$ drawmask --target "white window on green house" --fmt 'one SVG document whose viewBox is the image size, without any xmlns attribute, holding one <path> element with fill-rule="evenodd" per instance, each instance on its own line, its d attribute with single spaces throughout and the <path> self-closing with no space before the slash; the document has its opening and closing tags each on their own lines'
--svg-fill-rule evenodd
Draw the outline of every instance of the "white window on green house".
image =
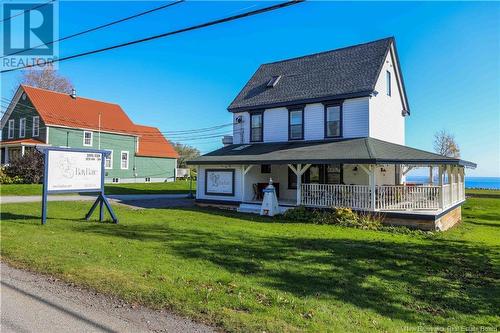
<svg viewBox="0 0 500 333">
<path fill-rule="evenodd" d="M 121 169 L 128 169 L 129 167 L 129 152 L 127 151 L 121 151 Z"/>
<path fill-rule="evenodd" d="M 15 121 L 12 119 L 8 121 L 8 139 L 10 139 L 14 138 L 14 133 Z"/>
<path fill-rule="evenodd" d="M 112 169 L 113 167 L 113 150 L 111 150 L 111 153 L 105 157 L 105 169 Z"/>
<path fill-rule="evenodd" d="M 34 116 L 33 118 L 32 135 L 34 137 L 38 137 L 39 135 L 39 116 Z"/>
<path fill-rule="evenodd" d="M 83 141 L 83 145 L 86 146 L 92 146 L 93 137 L 93 133 L 89 131 L 84 131 Z"/>
<path fill-rule="evenodd" d="M 26 135 L 26 118 L 21 118 L 19 124 L 19 136 L 20 138 L 24 138 Z"/>
</svg>

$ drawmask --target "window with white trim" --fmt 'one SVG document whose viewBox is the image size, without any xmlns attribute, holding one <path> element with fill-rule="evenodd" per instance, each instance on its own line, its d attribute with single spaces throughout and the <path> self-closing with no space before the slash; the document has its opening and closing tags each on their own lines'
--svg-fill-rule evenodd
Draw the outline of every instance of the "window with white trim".
<svg viewBox="0 0 500 333">
<path fill-rule="evenodd" d="M 129 152 L 127 151 L 121 151 L 121 169 L 128 169 L 129 167 Z"/>
<path fill-rule="evenodd" d="M 26 135 L 26 118 L 21 118 L 19 122 L 19 136 L 20 138 L 24 138 Z"/>
<path fill-rule="evenodd" d="M 113 150 L 109 150 L 112 152 L 110 154 L 105 157 L 105 169 L 112 169 L 113 167 Z"/>
<path fill-rule="evenodd" d="M 93 136 L 93 132 L 88 131 L 84 131 L 83 140 L 83 145 L 86 146 L 92 146 Z"/>
<path fill-rule="evenodd" d="M 34 137 L 38 137 L 39 135 L 39 116 L 34 116 L 33 119 L 32 132 L 32 136 Z"/>
<path fill-rule="evenodd" d="M 10 139 L 14 138 L 14 137 L 15 120 L 11 118 L 8 122 L 8 139 Z"/>
</svg>

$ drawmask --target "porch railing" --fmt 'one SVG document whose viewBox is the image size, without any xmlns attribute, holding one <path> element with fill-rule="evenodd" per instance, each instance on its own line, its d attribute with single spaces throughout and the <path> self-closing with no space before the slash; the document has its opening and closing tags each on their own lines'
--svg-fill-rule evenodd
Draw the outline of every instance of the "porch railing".
<svg viewBox="0 0 500 333">
<path fill-rule="evenodd" d="M 349 207 L 357 209 L 370 209 L 371 205 L 370 194 L 371 192 L 369 186 L 365 185 L 343 185 L 321 184 L 302 184 L 302 189 L 301 193 L 302 201 L 302 205 L 314 207 Z"/>
<path fill-rule="evenodd" d="M 445 209 L 459 202 L 465 200 L 465 194 L 463 181 L 458 183 L 448 184 L 440 186 L 429 185 L 419 186 L 375 186 L 374 208 L 377 210 L 434 210 Z M 371 189 L 369 185 L 343 185 L 321 184 L 302 184 L 301 191 L 301 204 L 306 206 L 315 207 L 348 207 L 356 209 L 373 210 L 372 204 Z"/>
<path fill-rule="evenodd" d="M 376 186 L 376 208 L 380 210 L 436 210 L 440 208 L 440 186 Z"/>
</svg>

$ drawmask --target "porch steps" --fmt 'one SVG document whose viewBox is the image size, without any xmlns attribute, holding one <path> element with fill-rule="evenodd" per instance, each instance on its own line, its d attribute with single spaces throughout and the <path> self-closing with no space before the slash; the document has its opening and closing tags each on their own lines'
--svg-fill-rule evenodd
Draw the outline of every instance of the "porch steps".
<svg viewBox="0 0 500 333">
<path fill-rule="evenodd" d="M 260 214 L 261 206 L 260 204 L 243 203 L 242 202 L 237 210 L 237 211 L 243 213 L 247 213 Z"/>
<path fill-rule="evenodd" d="M 260 214 L 261 206 L 261 204 L 251 203 L 241 203 L 237 210 L 239 212 L 245 213 Z M 280 205 L 279 208 L 280 213 L 282 214 L 287 210 L 293 207 L 289 206 L 284 206 Z"/>
</svg>

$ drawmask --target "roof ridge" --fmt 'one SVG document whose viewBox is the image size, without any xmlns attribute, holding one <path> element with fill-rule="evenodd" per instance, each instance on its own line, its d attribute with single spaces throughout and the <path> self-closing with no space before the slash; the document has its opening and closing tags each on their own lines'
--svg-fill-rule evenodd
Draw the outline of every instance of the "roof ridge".
<svg viewBox="0 0 500 333">
<path fill-rule="evenodd" d="M 335 49 L 324 51 L 314 53 L 301 56 L 294 57 L 286 59 L 261 64 L 261 66 L 275 64 L 294 60 L 306 58 L 333 52 L 335 52 L 348 49 L 366 45 L 388 40 L 394 41 L 394 36 L 389 36 L 391 37 L 387 37 L 371 41 L 343 47 Z"/>
<path fill-rule="evenodd" d="M 21 87 L 27 87 L 33 89 L 46 91 L 52 93 L 59 94 L 67 96 L 70 96 L 70 94 L 65 93 L 44 88 L 36 87 L 29 85 L 24 84 L 20 84 Z M 106 104 L 115 105 L 121 108 L 121 106 L 117 103 L 109 102 L 95 99 L 86 97 L 77 96 L 78 99 L 81 99 L 93 101 Z"/>
</svg>

